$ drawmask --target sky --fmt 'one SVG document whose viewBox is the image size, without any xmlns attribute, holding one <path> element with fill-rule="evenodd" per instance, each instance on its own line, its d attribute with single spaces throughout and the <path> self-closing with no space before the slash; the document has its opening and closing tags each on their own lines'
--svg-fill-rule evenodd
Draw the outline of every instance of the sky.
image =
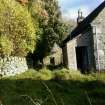
<svg viewBox="0 0 105 105">
<path fill-rule="evenodd" d="M 63 18 L 70 19 L 74 19 L 75 21 L 78 15 L 78 11 L 79 9 L 83 12 L 83 16 L 85 17 L 91 12 L 99 5 L 105 0 L 59 0 L 59 5 L 61 9 Z"/>
</svg>

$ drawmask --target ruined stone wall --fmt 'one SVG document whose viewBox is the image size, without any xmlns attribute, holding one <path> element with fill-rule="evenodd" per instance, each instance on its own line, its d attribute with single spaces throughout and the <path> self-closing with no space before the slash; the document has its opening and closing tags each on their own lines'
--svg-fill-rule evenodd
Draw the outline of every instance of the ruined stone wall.
<svg viewBox="0 0 105 105">
<path fill-rule="evenodd" d="M 97 71 L 98 70 L 105 70 L 105 9 L 101 10 L 103 11 L 97 16 L 99 17 L 95 17 L 97 18 L 92 22 L 94 37 L 94 54 L 96 66 Z"/>
<path fill-rule="evenodd" d="M 51 65 L 56 66 L 62 64 L 62 58 L 63 60 L 62 54 L 62 50 L 59 46 L 58 44 L 57 46 L 56 42 L 51 50 L 50 54 L 44 58 L 43 59 L 43 64 L 47 66 Z M 51 59 L 55 59 L 54 60 L 52 64 Z"/>
<path fill-rule="evenodd" d="M 43 60 L 44 65 L 49 66 L 47 65 L 51 65 L 56 66 L 61 64 L 62 62 L 62 57 L 63 59 L 62 54 L 62 52 L 60 51 L 56 52 L 54 54 L 50 54 L 50 55 L 45 57 Z M 54 58 L 54 64 L 51 63 L 51 58 Z"/>
<path fill-rule="evenodd" d="M 88 29 L 83 32 L 83 33 L 72 40 L 68 42 L 65 48 L 67 49 L 62 51 L 64 52 L 67 53 L 62 55 L 68 55 L 66 57 L 68 58 L 66 60 L 68 61 L 63 61 L 67 63 L 67 67 L 70 69 L 72 69 L 77 70 L 77 66 L 76 51 L 76 47 L 81 47 L 86 46 L 87 47 L 88 61 L 88 65 L 89 65 L 87 69 L 91 69 L 94 68 L 94 61 L 93 52 L 93 48 L 92 43 L 93 45 L 93 39 L 92 30 L 90 29 Z"/>
<path fill-rule="evenodd" d="M 66 46 L 67 50 L 66 55 L 67 53 L 67 61 L 68 59 L 67 63 L 67 67 L 70 69 L 77 70 L 77 66 L 76 55 L 76 51 L 75 47 L 77 46 L 76 39 L 72 39 L 74 40 L 69 41 Z"/>
<path fill-rule="evenodd" d="M 28 71 L 27 61 L 26 63 L 26 58 L 16 57 L 10 57 L 6 58 L 0 58 L 0 76 L 2 77 L 13 76 L 17 74 L 19 74 L 25 72 L 27 69 Z"/>
</svg>

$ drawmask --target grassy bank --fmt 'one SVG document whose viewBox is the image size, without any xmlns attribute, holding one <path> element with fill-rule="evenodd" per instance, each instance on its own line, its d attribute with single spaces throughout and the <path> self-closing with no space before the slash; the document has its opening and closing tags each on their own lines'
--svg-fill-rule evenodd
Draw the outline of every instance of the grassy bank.
<svg viewBox="0 0 105 105">
<path fill-rule="evenodd" d="M 4 105 L 105 105 L 105 73 L 87 75 L 83 75 L 78 72 L 74 72 L 70 71 L 70 72 L 64 69 L 60 71 L 57 70 L 52 72 L 48 70 L 44 69 L 45 70 L 41 70 L 38 72 L 34 70 L 31 70 L 27 72 L 20 75 L 14 76 L 16 77 L 4 78 L 0 79 L 0 102 Z"/>
</svg>

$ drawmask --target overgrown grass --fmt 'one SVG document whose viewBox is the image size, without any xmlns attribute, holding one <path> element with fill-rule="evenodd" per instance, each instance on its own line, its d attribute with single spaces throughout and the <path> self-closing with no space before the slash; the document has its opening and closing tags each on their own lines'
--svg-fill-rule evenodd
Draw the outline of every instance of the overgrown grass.
<svg viewBox="0 0 105 105">
<path fill-rule="evenodd" d="M 61 71 L 57 70 L 51 71 L 45 68 L 43 69 L 39 70 L 41 71 L 30 70 L 20 75 L 18 75 L 14 77 L 4 78 L 0 79 L 0 103 L 2 103 L 4 105 L 105 105 L 105 73 L 97 73 L 88 75 L 84 75 L 79 72 L 73 71 L 69 71 L 65 69 L 59 70 Z"/>
</svg>

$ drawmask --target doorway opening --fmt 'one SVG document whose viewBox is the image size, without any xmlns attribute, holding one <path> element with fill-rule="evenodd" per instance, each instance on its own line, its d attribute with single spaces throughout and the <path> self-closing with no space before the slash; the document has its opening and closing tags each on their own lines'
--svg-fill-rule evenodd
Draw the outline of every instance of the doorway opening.
<svg viewBox="0 0 105 105">
<path fill-rule="evenodd" d="M 77 67 L 80 71 L 81 70 L 82 73 L 86 73 L 84 72 L 88 70 L 89 63 L 88 62 L 88 57 L 87 46 L 83 46 L 81 47 L 76 47 L 76 53 L 77 63 Z"/>
<path fill-rule="evenodd" d="M 55 61 L 54 57 L 51 57 L 50 60 L 51 65 L 55 65 Z"/>
</svg>

